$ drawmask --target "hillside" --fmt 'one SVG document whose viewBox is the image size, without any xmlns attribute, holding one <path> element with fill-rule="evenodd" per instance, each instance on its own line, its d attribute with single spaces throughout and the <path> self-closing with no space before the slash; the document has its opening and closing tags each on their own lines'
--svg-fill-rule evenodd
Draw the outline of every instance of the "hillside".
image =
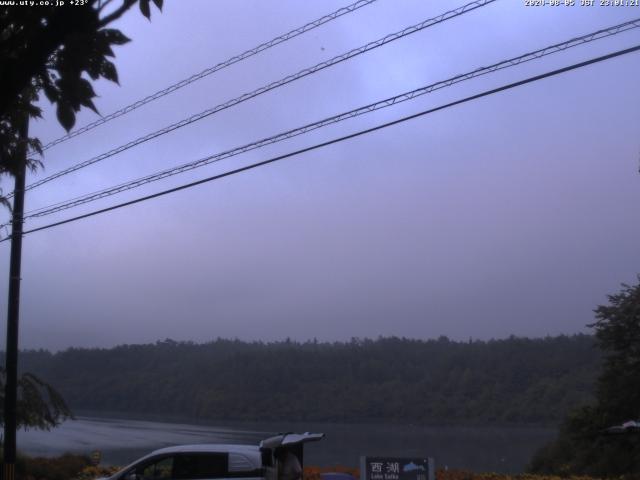
<svg viewBox="0 0 640 480">
<path fill-rule="evenodd" d="M 589 401 L 600 359 L 592 337 L 584 335 L 537 339 L 510 338 L 505 340 L 454 342 L 446 338 L 424 341 L 394 338 L 333 343 L 308 342 L 248 343 L 221 339 L 202 344 L 176 342 L 169 340 L 146 345 L 128 345 L 107 349 L 70 349 L 61 352 L 27 351 L 21 354 L 21 370 L 35 373 L 58 388 L 73 409 L 99 411 L 178 415 L 201 419 L 356 421 L 392 421 L 412 423 L 458 423 L 549 424 L 557 422 L 570 408 Z"/>
</svg>

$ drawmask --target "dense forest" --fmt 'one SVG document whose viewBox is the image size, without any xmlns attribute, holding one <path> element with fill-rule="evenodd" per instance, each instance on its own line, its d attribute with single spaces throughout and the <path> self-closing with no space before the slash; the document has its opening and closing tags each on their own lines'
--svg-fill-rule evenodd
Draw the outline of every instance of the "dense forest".
<svg viewBox="0 0 640 480">
<path fill-rule="evenodd" d="M 602 365 L 595 382 L 594 399 L 590 404 L 577 406 L 569 411 L 560 426 L 557 438 L 536 453 L 529 468 L 532 473 L 557 475 L 565 478 L 571 476 L 588 476 L 594 478 L 615 478 L 631 480 L 640 480 L 640 275 L 635 286 L 624 284 L 619 292 L 608 296 L 608 304 L 599 306 L 594 310 L 596 322 L 588 326 L 594 329 L 596 345 L 602 353 Z"/>
<path fill-rule="evenodd" d="M 167 340 L 147 345 L 126 345 L 108 349 L 70 349 L 55 353 L 40 350 L 21 352 L 21 369 L 35 374 L 56 387 L 74 410 L 155 414 L 190 417 L 196 419 L 358 421 L 389 421 L 413 423 L 448 423 L 555 424 L 571 408 L 591 400 L 594 381 L 600 365 L 600 355 L 591 336 L 576 335 L 533 339 L 511 337 L 505 340 L 454 342 L 445 337 L 426 341 L 395 338 L 357 339 L 344 343 L 293 342 L 253 343 L 220 339 L 204 344 Z"/>
</svg>

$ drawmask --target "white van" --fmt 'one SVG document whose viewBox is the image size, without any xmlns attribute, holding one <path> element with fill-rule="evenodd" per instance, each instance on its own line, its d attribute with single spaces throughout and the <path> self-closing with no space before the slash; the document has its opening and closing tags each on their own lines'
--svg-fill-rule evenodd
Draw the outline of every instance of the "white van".
<svg viewBox="0 0 640 480">
<path fill-rule="evenodd" d="M 246 445 L 211 444 L 186 445 L 163 448 L 152 452 L 129 465 L 112 476 L 107 480 L 219 480 L 223 479 L 266 480 L 282 480 L 283 464 L 278 459 L 293 455 L 302 468 L 304 460 L 303 449 L 305 442 L 321 440 L 325 434 L 307 432 L 302 434 L 290 433 L 280 434 L 262 441 L 258 446 Z"/>
</svg>

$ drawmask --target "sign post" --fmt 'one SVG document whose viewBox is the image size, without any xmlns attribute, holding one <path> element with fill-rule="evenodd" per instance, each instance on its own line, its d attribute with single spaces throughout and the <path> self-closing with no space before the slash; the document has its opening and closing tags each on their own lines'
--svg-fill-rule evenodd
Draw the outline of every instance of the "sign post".
<svg viewBox="0 0 640 480">
<path fill-rule="evenodd" d="M 373 457 L 361 456 L 360 471 L 361 480 L 435 480 L 435 471 L 433 458 L 427 457 L 418 458 L 396 457 Z"/>
</svg>

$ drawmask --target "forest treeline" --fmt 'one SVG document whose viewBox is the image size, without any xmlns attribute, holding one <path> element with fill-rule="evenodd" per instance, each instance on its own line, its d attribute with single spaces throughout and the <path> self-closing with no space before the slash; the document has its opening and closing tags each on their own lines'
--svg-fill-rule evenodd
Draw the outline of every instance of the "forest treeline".
<svg viewBox="0 0 640 480">
<path fill-rule="evenodd" d="M 594 381 L 600 366 L 600 354 L 591 335 L 576 335 L 531 339 L 512 337 L 503 340 L 455 342 L 444 337 L 427 341 L 395 338 L 357 339 L 343 343 L 296 342 L 252 343 L 223 339 L 201 344 L 168 340 L 146 345 L 127 345 L 106 349 L 73 348 L 55 353 L 42 350 L 21 352 L 20 369 L 33 373 L 50 383 L 61 393 L 73 410 L 156 414 L 215 420 L 391 421 L 413 423 L 449 423 L 556 424 L 571 407 L 591 401 Z"/>
</svg>

